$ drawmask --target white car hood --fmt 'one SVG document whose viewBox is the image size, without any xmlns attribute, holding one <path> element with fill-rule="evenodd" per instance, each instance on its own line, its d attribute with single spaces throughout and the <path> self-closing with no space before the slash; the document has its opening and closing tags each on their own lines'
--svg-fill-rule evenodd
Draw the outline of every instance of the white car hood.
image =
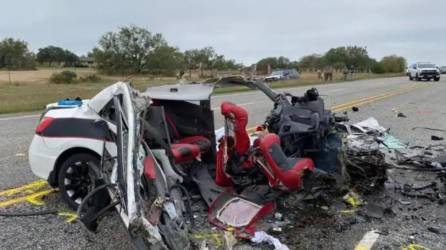
<svg viewBox="0 0 446 250">
<path fill-rule="evenodd" d="M 438 71 L 438 69 L 436 68 L 421 68 L 418 70 L 423 71 Z"/>
</svg>

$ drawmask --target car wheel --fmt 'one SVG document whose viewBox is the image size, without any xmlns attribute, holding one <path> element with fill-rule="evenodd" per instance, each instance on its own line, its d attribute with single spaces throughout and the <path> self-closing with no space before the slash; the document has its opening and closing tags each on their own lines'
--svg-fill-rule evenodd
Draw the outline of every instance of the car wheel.
<svg viewBox="0 0 446 250">
<path fill-rule="evenodd" d="M 421 81 L 421 78 L 417 75 L 419 74 L 416 74 L 415 79 L 417 81 Z"/>
<path fill-rule="evenodd" d="M 95 180 L 98 175 L 98 172 L 100 161 L 97 157 L 87 153 L 79 153 L 71 156 L 62 163 L 58 176 L 58 185 L 62 199 L 66 202 L 69 207 L 76 210 L 81 203 L 83 198 L 92 190 Z"/>
<path fill-rule="evenodd" d="M 413 78 L 409 73 L 409 80 L 412 81 L 413 79 Z"/>
<path fill-rule="evenodd" d="M 440 77 L 436 78 L 434 78 L 434 81 L 439 81 L 440 79 Z"/>
</svg>

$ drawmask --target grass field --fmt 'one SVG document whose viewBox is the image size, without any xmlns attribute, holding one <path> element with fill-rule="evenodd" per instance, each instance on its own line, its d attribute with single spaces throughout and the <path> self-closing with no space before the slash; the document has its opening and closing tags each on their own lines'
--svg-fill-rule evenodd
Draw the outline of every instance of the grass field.
<svg viewBox="0 0 446 250">
<path fill-rule="evenodd" d="M 42 110 L 45 105 L 63 98 L 71 98 L 80 97 L 84 99 L 92 97 L 102 89 L 107 86 L 120 80 L 128 80 L 128 76 L 111 76 L 97 75 L 102 79 L 98 82 L 92 83 L 86 83 L 80 82 L 76 84 L 55 84 L 49 83 L 49 79 L 52 74 L 66 69 L 52 69 L 44 68 L 34 71 L 0 71 L 0 114 L 7 113 L 24 112 Z M 160 85 L 168 83 L 174 83 L 178 80 L 174 78 L 156 78 L 149 76 L 137 76 L 130 79 L 134 86 L 140 90 L 144 90 L 150 86 Z M 290 80 L 271 83 L 274 88 L 308 85 L 323 83 L 317 79 L 316 73 L 302 73 L 300 80 Z M 231 87 L 217 89 L 216 93 L 224 93 L 240 91 L 247 91 L 247 88 L 235 86 Z M 352 80 L 365 79 L 380 77 L 388 77 L 393 75 L 355 74 Z M 77 73 L 78 77 L 96 73 L 94 69 L 84 68 L 78 69 L 70 69 Z M 335 74 L 333 82 L 342 80 L 342 74 Z"/>
</svg>

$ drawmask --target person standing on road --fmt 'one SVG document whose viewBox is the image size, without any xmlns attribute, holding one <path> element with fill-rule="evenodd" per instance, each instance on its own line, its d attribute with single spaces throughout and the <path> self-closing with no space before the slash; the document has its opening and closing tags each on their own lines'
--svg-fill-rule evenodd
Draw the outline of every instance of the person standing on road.
<svg viewBox="0 0 446 250">
<path fill-rule="evenodd" d="M 324 77 L 325 81 L 332 81 L 333 79 L 333 68 L 330 66 L 325 68 Z"/>
<path fill-rule="evenodd" d="M 343 73 L 344 81 L 346 81 L 349 73 L 349 71 L 347 67 L 344 67 Z"/>
</svg>

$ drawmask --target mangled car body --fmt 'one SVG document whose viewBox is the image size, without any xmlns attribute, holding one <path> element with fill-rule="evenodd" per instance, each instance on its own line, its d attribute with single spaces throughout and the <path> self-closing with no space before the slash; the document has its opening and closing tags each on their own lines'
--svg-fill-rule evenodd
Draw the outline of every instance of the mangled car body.
<svg viewBox="0 0 446 250">
<path fill-rule="evenodd" d="M 31 168 L 35 174 L 48 180 L 51 185 L 59 187 L 62 196 L 72 208 L 77 209 L 81 221 L 91 230 L 96 230 L 97 222 L 105 212 L 113 208 L 118 212 L 136 248 L 165 249 L 191 249 L 188 231 L 195 221 L 191 212 L 191 193 L 198 193 L 208 208 L 208 221 L 219 228 L 233 232 L 239 238 L 250 238 L 255 234 L 257 221 L 275 209 L 277 199 L 280 195 L 304 190 L 315 193 L 327 188 L 339 190 L 347 183 L 349 178 L 344 162 L 342 139 L 338 131 L 339 122 L 346 121 L 345 117 L 336 116 L 326 109 L 316 89 L 310 89 L 301 97 L 276 92 L 263 82 L 251 82 L 236 78 L 223 80 L 260 90 L 273 101 L 273 109 L 255 134 L 247 134 L 248 112 L 241 107 L 229 102 L 222 102 L 220 112 L 224 119 L 223 135 L 216 137 L 211 100 L 214 84 L 178 84 L 153 87 L 142 93 L 132 88 L 129 83 L 119 82 L 105 89 L 89 100 L 73 105 L 51 105 L 43 114 L 29 151 Z M 320 188 L 318 180 L 323 181 Z"/>
</svg>

